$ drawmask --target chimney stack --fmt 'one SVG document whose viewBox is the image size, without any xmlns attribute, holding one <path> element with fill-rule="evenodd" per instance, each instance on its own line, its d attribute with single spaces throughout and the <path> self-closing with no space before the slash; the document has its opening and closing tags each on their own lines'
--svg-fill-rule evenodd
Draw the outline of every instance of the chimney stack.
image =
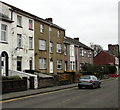
<svg viewBox="0 0 120 110">
<path fill-rule="evenodd" d="M 52 23 L 53 21 L 53 19 L 51 18 L 46 18 L 45 20 Z"/>
<path fill-rule="evenodd" d="M 73 39 L 75 39 L 75 40 L 79 41 L 79 37 L 77 37 Z"/>
</svg>

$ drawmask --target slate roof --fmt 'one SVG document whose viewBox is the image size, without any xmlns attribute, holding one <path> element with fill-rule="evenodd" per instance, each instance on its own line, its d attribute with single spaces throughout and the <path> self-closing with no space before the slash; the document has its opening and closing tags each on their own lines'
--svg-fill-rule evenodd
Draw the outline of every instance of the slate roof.
<svg viewBox="0 0 120 110">
<path fill-rule="evenodd" d="M 50 25 L 54 27 L 65 31 L 65 29 L 51 22 L 46 21 L 46 20 L 39 17 L 35 15 L 28 12 L 22 10 L 16 7 L 1 1 L 0 2 L 12 8 L 11 10 L 15 12 L 16 12 L 20 13 L 21 11 L 21 15 L 23 13 L 27 15 L 29 16 L 27 17 L 31 17 L 35 20 L 38 20 L 46 24 Z"/>
<path fill-rule="evenodd" d="M 80 47 L 84 48 L 88 50 L 92 50 L 93 52 L 93 49 L 89 47 L 75 39 L 69 37 L 65 37 L 65 43 L 72 44 L 73 44 Z"/>
</svg>

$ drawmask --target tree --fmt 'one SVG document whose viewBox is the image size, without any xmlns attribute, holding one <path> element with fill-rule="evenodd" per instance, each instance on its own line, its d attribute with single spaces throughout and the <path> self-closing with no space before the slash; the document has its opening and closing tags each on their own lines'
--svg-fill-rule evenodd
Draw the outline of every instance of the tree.
<svg viewBox="0 0 120 110">
<path fill-rule="evenodd" d="M 94 56 L 95 56 L 103 50 L 102 46 L 98 45 L 99 44 L 90 43 L 90 47 L 94 50 Z"/>
</svg>

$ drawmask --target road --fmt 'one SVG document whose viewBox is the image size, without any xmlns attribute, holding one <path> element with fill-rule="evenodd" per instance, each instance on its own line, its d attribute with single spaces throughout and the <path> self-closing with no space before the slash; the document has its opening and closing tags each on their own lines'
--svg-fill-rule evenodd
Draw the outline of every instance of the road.
<svg viewBox="0 0 120 110">
<path fill-rule="evenodd" d="M 76 87 L 68 89 L 66 89 L 58 91 L 51 92 L 40 94 L 34 96 L 26 97 L 19 99 L 12 100 L 7 102 L 7 101 L 2 104 L 3 106 L 3 108 L 117 108 L 118 106 L 118 79 L 113 79 L 115 80 L 106 81 L 102 82 L 101 87 L 102 88 L 92 89 L 88 89 L 82 88 L 84 89 L 79 89 Z"/>
</svg>

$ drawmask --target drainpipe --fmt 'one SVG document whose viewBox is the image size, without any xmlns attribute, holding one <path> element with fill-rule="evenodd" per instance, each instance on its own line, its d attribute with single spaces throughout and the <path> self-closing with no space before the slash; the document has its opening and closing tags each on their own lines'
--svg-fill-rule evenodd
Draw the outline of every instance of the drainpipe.
<svg viewBox="0 0 120 110">
<path fill-rule="evenodd" d="M 49 27 L 49 31 L 48 29 L 49 33 L 48 32 L 49 36 L 48 34 L 49 39 L 48 42 L 49 42 L 48 45 L 49 49 L 48 47 L 48 55 L 49 53 L 48 60 L 48 73 L 50 73 L 50 36 L 51 38 L 50 34 L 51 30 L 50 31 L 51 25 L 50 23 Z"/>
</svg>

